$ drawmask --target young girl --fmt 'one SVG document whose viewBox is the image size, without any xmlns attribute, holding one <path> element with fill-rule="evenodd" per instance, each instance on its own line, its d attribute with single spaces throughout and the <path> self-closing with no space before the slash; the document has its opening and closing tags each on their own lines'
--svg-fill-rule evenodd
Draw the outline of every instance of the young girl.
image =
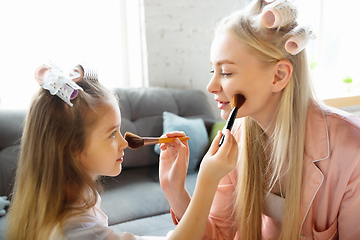
<svg viewBox="0 0 360 240">
<path fill-rule="evenodd" d="M 112 239 L 133 240 L 142 238 L 129 233 L 116 233 L 108 227 L 107 217 L 100 209 L 101 199 L 99 193 L 100 187 L 96 180 L 100 175 L 115 176 L 120 173 L 125 149 L 128 145 L 120 133 L 121 118 L 117 98 L 99 83 L 89 71 L 84 71 L 83 67 L 79 65 L 73 71 L 71 77 L 66 77 L 58 67 L 50 63 L 39 68 L 35 73 L 35 77 L 42 87 L 32 101 L 27 117 L 21 144 L 22 146 L 16 177 L 13 196 L 8 218 L 7 235 L 8 240 L 88 239 Z M 196 234 L 198 228 L 204 229 L 211 202 L 220 179 L 236 166 L 237 148 L 237 143 L 228 131 L 227 140 L 219 152 L 216 145 L 212 146 L 211 151 L 204 159 L 205 166 L 199 175 L 199 181 L 193 203 L 189 208 L 194 210 L 185 216 L 183 221 L 169 239 L 199 239 L 203 230 Z M 174 157 L 179 152 L 186 155 L 187 143 L 183 143 L 176 139 L 176 154 L 168 158 Z M 204 183 L 214 182 L 212 190 L 204 191 Z M 233 155 L 230 161 L 221 157 L 228 154 Z M 201 222 L 194 214 L 203 212 Z M 217 138 L 218 142 L 221 134 Z"/>
<path fill-rule="evenodd" d="M 204 234 L 202 239 L 242 239 L 249 240 L 272 239 L 360 239 L 360 147 L 360 122 L 358 118 L 342 111 L 322 105 L 315 101 L 310 85 L 307 59 L 303 44 L 312 33 L 305 27 L 298 26 L 296 21 L 297 13 L 296 8 L 288 1 L 267 1 L 255 0 L 244 10 L 235 12 L 221 21 L 216 30 L 212 45 L 210 58 L 213 75 L 207 88 L 218 103 L 222 118 L 227 119 L 231 110 L 229 102 L 235 94 L 243 94 L 246 100 L 243 106 L 239 109 L 232 133 L 238 142 L 240 157 L 237 168 L 222 179 L 218 187 Z M 179 222 L 191 200 L 183 184 L 185 175 L 181 171 L 169 178 L 167 173 L 172 173 L 172 168 L 163 166 L 160 172 L 161 185 L 171 205 L 175 222 Z M 163 145 L 162 161 L 167 160 L 165 154 L 168 149 Z"/>
</svg>

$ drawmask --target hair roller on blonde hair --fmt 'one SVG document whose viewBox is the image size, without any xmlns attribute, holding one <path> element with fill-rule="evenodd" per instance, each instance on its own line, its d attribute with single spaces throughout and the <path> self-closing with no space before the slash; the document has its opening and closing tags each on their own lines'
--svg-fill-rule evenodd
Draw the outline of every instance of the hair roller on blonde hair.
<svg viewBox="0 0 360 240">
<path fill-rule="evenodd" d="M 296 7 L 290 2 L 286 0 L 276 0 L 270 4 L 265 6 L 263 10 L 261 18 L 262 18 L 262 22 L 266 28 L 274 28 L 283 27 L 287 25 L 292 24 L 296 19 L 298 15 L 298 11 Z"/>
<path fill-rule="evenodd" d="M 288 33 L 296 26 L 296 22 L 290 23 L 286 28 L 276 29 L 264 27 L 261 20 L 263 10 L 267 5 L 261 0 L 255 0 L 244 10 L 236 11 L 221 21 L 216 30 L 216 34 L 225 32 L 230 34 L 240 41 L 246 44 L 253 53 L 266 63 L 273 64 L 281 60 L 287 60 L 292 64 L 293 68 L 292 76 L 287 85 L 283 90 L 280 103 L 274 120 L 275 124 L 274 133 L 267 139 L 264 132 L 256 122 L 249 117 L 245 117 L 245 123 L 242 127 L 241 156 L 239 163 L 239 174 L 237 188 L 237 197 L 235 209 L 239 226 L 238 234 L 240 239 L 251 240 L 262 240 L 262 211 L 264 207 L 264 199 L 270 192 L 275 183 L 283 177 L 280 173 L 285 172 L 292 177 L 287 178 L 285 205 L 281 234 L 278 238 L 282 240 L 298 239 L 300 227 L 299 217 L 300 199 L 302 175 L 302 165 L 304 149 L 306 118 L 309 101 L 313 100 L 313 95 L 308 72 L 308 66 L 305 50 L 294 56 L 287 52 L 284 46 L 289 37 Z M 268 170 L 271 163 L 274 170 L 270 174 Z M 265 150 L 270 148 L 270 156 Z"/>
<path fill-rule="evenodd" d="M 298 26 L 290 32 L 287 34 L 291 37 L 286 41 L 285 46 L 286 51 L 293 55 L 297 54 L 305 48 L 308 43 L 309 39 L 315 39 L 316 37 L 313 31 L 311 30 L 309 26 L 306 26 L 302 27 Z"/>
<path fill-rule="evenodd" d="M 27 116 L 21 143 L 21 149 L 12 199 L 12 204 L 9 211 L 6 234 L 8 240 L 19 240 L 48 239 L 55 229 L 60 230 L 56 234 L 61 235 L 62 224 L 70 217 L 76 215 L 93 207 L 97 201 L 98 191 L 102 188 L 88 176 L 80 163 L 76 159 L 86 148 L 92 128 L 99 118 L 114 104 L 118 102 L 115 96 L 97 81 L 90 81 L 83 79 L 76 82 L 84 90 L 78 92 L 78 96 L 72 100 L 72 108 L 57 96 L 52 95 L 48 90 L 40 88 L 33 98 Z"/>
</svg>

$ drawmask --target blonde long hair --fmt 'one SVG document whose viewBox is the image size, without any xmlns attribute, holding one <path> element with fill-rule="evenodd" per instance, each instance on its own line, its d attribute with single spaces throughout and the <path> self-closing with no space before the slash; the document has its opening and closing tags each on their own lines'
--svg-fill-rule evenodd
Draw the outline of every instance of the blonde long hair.
<svg viewBox="0 0 360 240">
<path fill-rule="evenodd" d="M 96 204 L 100 185 L 86 174 L 80 164 L 75 160 L 77 155 L 85 149 L 91 129 L 102 114 L 109 109 L 110 101 L 116 100 L 114 96 L 97 81 L 87 81 L 83 80 L 77 84 L 85 90 L 79 91 L 79 95 L 72 100 L 73 106 L 69 106 L 58 97 L 50 94 L 48 90 L 40 89 L 33 99 L 27 117 L 21 143 L 21 151 L 17 169 L 11 205 L 8 218 L 6 235 L 8 240 L 38 240 L 49 239 L 54 229 L 58 229 L 57 234 L 61 234 L 62 224 L 70 217 L 89 209 Z"/>
<path fill-rule="evenodd" d="M 231 34 L 239 40 L 247 44 L 252 51 L 261 59 L 269 64 L 273 64 L 281 60 L 288 60 L 293 66 L 293 72 L 289 82 L 282 92 L 281 100 L 274 120 L 275 128 L 271 136 L 267 140 L 263 130 L 251 117 L 245 117 L 245 123 L 242 129 L 242 139 L 241 146 L 242 150 L 237 188 L 237 197 L 235 205 L 235 209 L 239 226 L 239 237 L 246 240 L 262 240 L 262 214 L 264 207 L 264 199 L 270 192 L 275 183 L 282 177 L 281 172 L 286 171 L 287 177 L 285 206 L 280 240 L 299 239 L 300 222 L 299 217 L 302 176 L 302 164 L 304 152 L 305 133 L 307 112 L 309 102 L 313 100 L 313 93 L 308 72 L 308 65 L 305 50 L 294 56 L 288 53 L 284 48 L 286 40 L 291 36 L 287 35 L 297 24 L 296 22 L 281 29 L 268 29 L 262 26 L 260 20 L 260 14 L 264 6 L 263 0 L 255 0 L 244 10 L 235 12 L 222 20 L 217 28 L 216 33 L 226 32 Z M 266 149 L 271 148 L 271 155 L 267 156 Z M 270 165 L 274 166 L 273 171 L 269 173 Z"/>
</svg>

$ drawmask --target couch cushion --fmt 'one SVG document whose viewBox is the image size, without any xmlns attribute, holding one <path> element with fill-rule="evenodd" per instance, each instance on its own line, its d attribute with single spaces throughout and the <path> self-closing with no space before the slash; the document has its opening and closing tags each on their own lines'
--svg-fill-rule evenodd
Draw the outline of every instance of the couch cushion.
<svg viewBox="0 0 360 240">
<path fill-rule="evenodd" d="M 102 203 L 101 208 L 109 216 L 109 226 L 138 219 L 142 219 L 152 216 L 164 214 L 169 212 L 170 206 L 159 184 L 158 169 L 158 165 L 149 167 L 125 169 L 116 177 L 107 177 L 103 178 L 104 186 L 105 188 L 102 194 Z M 187 189 L 191 195 L 194 191 L 197 173 L 193 173 L 188 175 L 187 175 L 185 184 Z"/>
<path fill-rule="evenodd" d="M 112 89 L 119 98 L 119 102 L 122 118 L 121 133 L 130 132 L 143 137 L 158 137 L 162 135 L 163 131 L 163 122 L 162 115 L 164 111 L 170 112 L 182 117 L 189 118 L 202 118 L 209 134 L 212 125 L 215 121 L 215 117 L 204 93 L 196 90 L 190 90 L 172 89 L 156 87 L 149 87 L 145 88 L 118 88 Z M 125 149 L 125 153 L 123 165 L 124 168 L 158 165 L 158 161 L 159 155 L 155 153 L 152 146 L 144 146 L 137 150 Z M 131 158 L 131 162 L 126 160 Z"/>
<path fill-rule="evenodd" d="M 211 130 L 209 138 L 209 142 L 211 143 L 216 136 L 218 132 L 218 131 L 222 131 L 225 125 L 226 125 L 226 121 L 220 121 L 215 123 L 214 123 Z"/>
<path fill-rule="evenodd" d="M 101 208 L 109 216 L 109 225 L 125 222 L 146 217 L 162 214 L 169 211 L 170 207 L 157 179 L 157 169 L 153 167 L 146 168 L 124 169 L 118 177 L 114 178 L 106 178 L 105 192 L 102 195 L 102 203 Z"/>
<path fill-rule="evenodd" d="M 139 236 L 160 236 L 165 237 L 170 231 L 175 229 L 175 226 L 172 220 L 170 213 L 166 213 L 164 214 L 158 215 L 132 221 L 114 225 L 109 227 L 116 232 L 129 232 Z"/>
<path fill-rule="evenodd" d="M 2 217 L 0 217 L 0 240 L 5 239 L 4 237 L 5 233 L 6 223 L 7 215 L 6 215 Z"/>
<path fill-rule="evenodd" d="M 4 149 L 0 152 L 0 180 L 1 178 L 0 187 L 0 196 L 8 196 L 11 194 L 14 182 L 16 169 L 18 161 L 20 150 L 20 145 L 16 145 L 14 146 L 8 147 Z"/>
<path fill-rule="evenodd" d="M 163 112 L 163 128 L 164 134 L 169 132 L 176 131 L 183 131 L 186 135 L 190 137 L 189 142 L 188 140 L 190 154 L 189 158 L 189 162 L 188 171 L 190 173 L 196 171 L 198 163 L 202 158 L 208 146 L 209 138 L 204 122 L 201 118 L 193 119 L 189 119 L 178 116 L 175 114 L 167 112 Z M 160 148 L 158 144 L 154 148 L 156 153 L 160 154 Z"/>
</svg>

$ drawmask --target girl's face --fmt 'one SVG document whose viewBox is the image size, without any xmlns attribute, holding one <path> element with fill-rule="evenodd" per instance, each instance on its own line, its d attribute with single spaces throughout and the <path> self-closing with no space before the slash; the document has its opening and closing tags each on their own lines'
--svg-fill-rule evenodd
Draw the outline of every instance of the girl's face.
<svg viewBox="0 0 360 240">
<path fill-rule="evenodd" d="M 90 137 L 88 141 L 87 147 L 80 157 L 80 162 L 92 179 L 99 175 L 110 176 L 117 176 L 121 171 L 121 164 L 123 161 L 124 149 L 128 147 L 128 143 L 123 137 L 120 132 L 121 117 L 119 107 L 115 104 L 111 104 L 108 111 L 99 119 L 91 133 Z"/>
<path fill-rule="evenodd" d="M 245 103 L 238 111 L 237 117 L 250 116 L 261 125 L 266 124 L 271 121 L 277 106 L 280 99 L 273 87 L 274 77 L 276 74 L 275 64 L 267 64 L 253 53 L 251 53 L 248 46 L 231 35 L 227 33 L 219 33 L 214 39 L 211 48 L 210 62 L 212 65 L 212 71 L 213 75 L 207 87 L 207 91 L 214 94 L 215 101 L 218 101 L 218 107 L 221 111 L 221 117 L 226 120 L 231 110 L 231 100 L 234 95 L 239 93 L 244 95 L 246 99 Z"/>
</svg>

